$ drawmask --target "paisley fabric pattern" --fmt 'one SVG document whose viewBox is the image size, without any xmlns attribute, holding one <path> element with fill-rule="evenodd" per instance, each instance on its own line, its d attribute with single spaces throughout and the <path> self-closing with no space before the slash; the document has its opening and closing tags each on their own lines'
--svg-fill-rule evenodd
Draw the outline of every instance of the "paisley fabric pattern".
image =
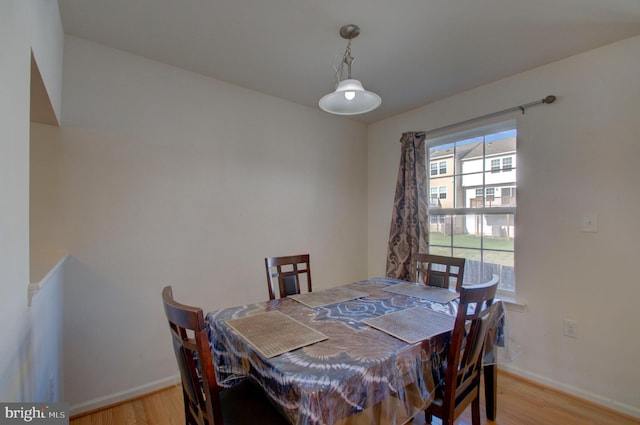
<svg viewBox="0 0 640 425">
<path fill-rule="evenodd" d="M 401 156 L 394 202 L 388 247 L 388 251 L 386 267 L 386 276 L 406 280 L 412 282 L 416 280 L 414 267 L 411 262 L 413 255 L 420 252 L 427 252 L 427 228 L 425 224 L 427 219 L 427 175 L 425 133 L 406 132 L 401 137 Z"/>
<path fill-rule="evenodd" d="M 219 383 L 224 386 L 231 386 L 248 376 L 255 380 L 271 397 L 293 425 L 348 424 L 351 415 L 374 411 L 376 415 L 385 415 L 385 420 L 402 412 L 410 417 L 429 403 L 436 387 L 432 378 L 432 363 L 445 356 L 449 333 L 432 339 L 426 348 L 418 344 L 411 345 L 366 325 L 361 320 L 417 306 L 429 307 L 452 316 L 457 313 L 456 301 L 444 305 L 384 291 L 387 286 L 406 282 L 396 279 L 378 278 L 351 284 L 344 287 L 366 293 L 367 297 L 315 308 L 311 308 L 288 297 L 265 302 L 210 312 L 206 318 L 211 350 Z M 268 359 L 263 358 L 225 324 L 226 320 L 264 312 L 278 310 L 326 335 L 329 339 Z M 390 399 L 396 404 L 385 409 L 385 405 Z"/>
</svg>

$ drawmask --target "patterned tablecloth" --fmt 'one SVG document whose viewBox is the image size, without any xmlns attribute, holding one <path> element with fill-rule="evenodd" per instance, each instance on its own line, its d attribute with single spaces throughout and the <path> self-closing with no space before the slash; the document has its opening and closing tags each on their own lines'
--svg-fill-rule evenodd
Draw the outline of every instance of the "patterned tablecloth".
<svg viewBox="0 0 640 425">
<path fill-rule="evenodd" d="M 424 307 L 452 316 L 456 315 L 457 301 L 442 304 L 383 290 L 389 286 L 407 282 L 386 278 L 377 278 L 350 284 L 343 287 L 363 293 L 364 297 L 313 308 L 307 306 L 290 297 L 211 312 L 206 317 L 210 344 L 219 382 L 222 386 L 231 386 L 250 375 L 267 392 L 291 423 L 298 425 L 315 424 L 404 423 L 428 405 L 436 389 L 437 375 L 441 370 L 450 333 L 446 332 L 430 339 L 428 344 L 409 344 L 362 322 L 390 313 L 416 307 Z M 327 339 L 271 358 L 265 358 L 233 329 L 225 321 L 276 310 L 327 336 Z M 504 309 L 500 308 L 494 323 L 503 324 Z M 493 332 L 494 337 L 502 332 Z"/>
</svg>

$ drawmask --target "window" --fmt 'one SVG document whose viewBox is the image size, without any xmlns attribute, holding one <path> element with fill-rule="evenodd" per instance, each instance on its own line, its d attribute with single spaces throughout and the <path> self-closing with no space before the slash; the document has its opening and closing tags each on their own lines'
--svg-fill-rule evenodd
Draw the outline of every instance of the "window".
<svg viewBox="0 0 640 425">
<path fill-rule="evenodd" d="M 505 171 L 511 171 L 513 167 L 512 166 L 512 157 L 504 157 L 506 158 L 502 158 L 502 170 Z"/>
<path fill-rule="evenodd" d="M 430 175 L 432 176 L 436 176 L 439 174 L 446 174 L 447 172 L 447 162 L 445 161 L 435 161 L 430 163 Z"/>
<path fill-rule="evenodd" d="M 495 173 L 500 171 L 501 167 L 500 166 L 500 159 L 492 159 L 491 162 L 491 172 Z"/>
<path fill-rule="evenodd" d="M 435 162 L 434 162 L 430 164 L 430 175 L 432 175 L 433 176 L 438 174 L 438 164 Z"/>
<path fill-rule="evenodd" d="M 443 224 L 445 223 L 444 217 L 440 216 L 434 216 L 430 217 L 430 223 L 434 225 Z"/>
<path fill-rule="evenodd" d="M 509 196 L 515 197 L 515 187 L 511 188 L 510 187 L 508 188 L 501 188 L 501 195 L 502 197 Z"/>
<path fill-rule="evenodd" d="M 433 200 L 446 200 L 445 202 L 430 202 L 427 209 L 429 228 L 428 239 L 429 253 L 466 258 L 465 284 L 481 283 L 490 280 L 493 273 L 500 276 L 500 291 L 515 292 L 515 266 L 514 261 L 516 198 L 516 147 L 517 131 L 513 120 L 428 140 L 428 156 L 448 150 L 453 153 L 453 159 L 444 164 L 450 168 L 447 176 L 433 174 L 435 160 L 429 161 L 431 171 L 428 178 L 428 192 Z"/>
<path fill-rule="evenodd" d="M 504 206 L 514 206 L 515 204 L 516 192 L 516 188 L 514 187 L 502 187 L 501 190 L 500 203 Z"/>
<path fill-rule="evenodd" d="M 442 186 L 440 187 L 434 187 L 430 188 L 430 197 L 434 199 L 446 199 L 447 197 L 447 190 L 446 186 Z"/>
</svg>

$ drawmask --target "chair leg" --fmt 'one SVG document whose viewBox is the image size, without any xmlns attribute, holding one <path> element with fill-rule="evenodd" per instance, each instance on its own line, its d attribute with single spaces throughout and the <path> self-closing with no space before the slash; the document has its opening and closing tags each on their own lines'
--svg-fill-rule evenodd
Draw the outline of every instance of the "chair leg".
<svg viewBox="0 0 640 425">
<path fill-rule="evenodd" d="M 472 425 L 480 425 L 480 399 L 479 394 L 472 402 L 471 409 L 472 407 Z"/>
<path fill-rule="evenodd" d="M 488 420 L 495 421 L 497 409 L 497 364 L 490 364 L 483 367 L 484 382 L 485 388 L 485 395 L 486 415 Z"/>
<path fill-rule="evenodd" d="M 193 413 L 190 407 L 190 400 L 185 392 L 183 390 L 184 413 L 185 411 L 185 424 L 188 425 L 197 425 L 197 421 L 194 420 Z"/>
<path fill-rule="evenodd" d="M 428 413 L 425 410 L 425 424 L 426 424 L 430 425 L 432 422 L 432 415 Z"/>
</svg>

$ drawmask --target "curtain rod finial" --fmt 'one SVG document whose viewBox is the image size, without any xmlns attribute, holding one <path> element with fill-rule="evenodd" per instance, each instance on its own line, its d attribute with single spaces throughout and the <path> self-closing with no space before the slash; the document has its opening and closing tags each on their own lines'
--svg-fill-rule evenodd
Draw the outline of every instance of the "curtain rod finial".
<svg viewBox="0 0 640 425">
<path fill-rule="evenodd" d="M 541 101 L 544 103 L 550 104 L 556 101 L 556 96 L 552 95 L 548 95 Z"/>
</svg>

